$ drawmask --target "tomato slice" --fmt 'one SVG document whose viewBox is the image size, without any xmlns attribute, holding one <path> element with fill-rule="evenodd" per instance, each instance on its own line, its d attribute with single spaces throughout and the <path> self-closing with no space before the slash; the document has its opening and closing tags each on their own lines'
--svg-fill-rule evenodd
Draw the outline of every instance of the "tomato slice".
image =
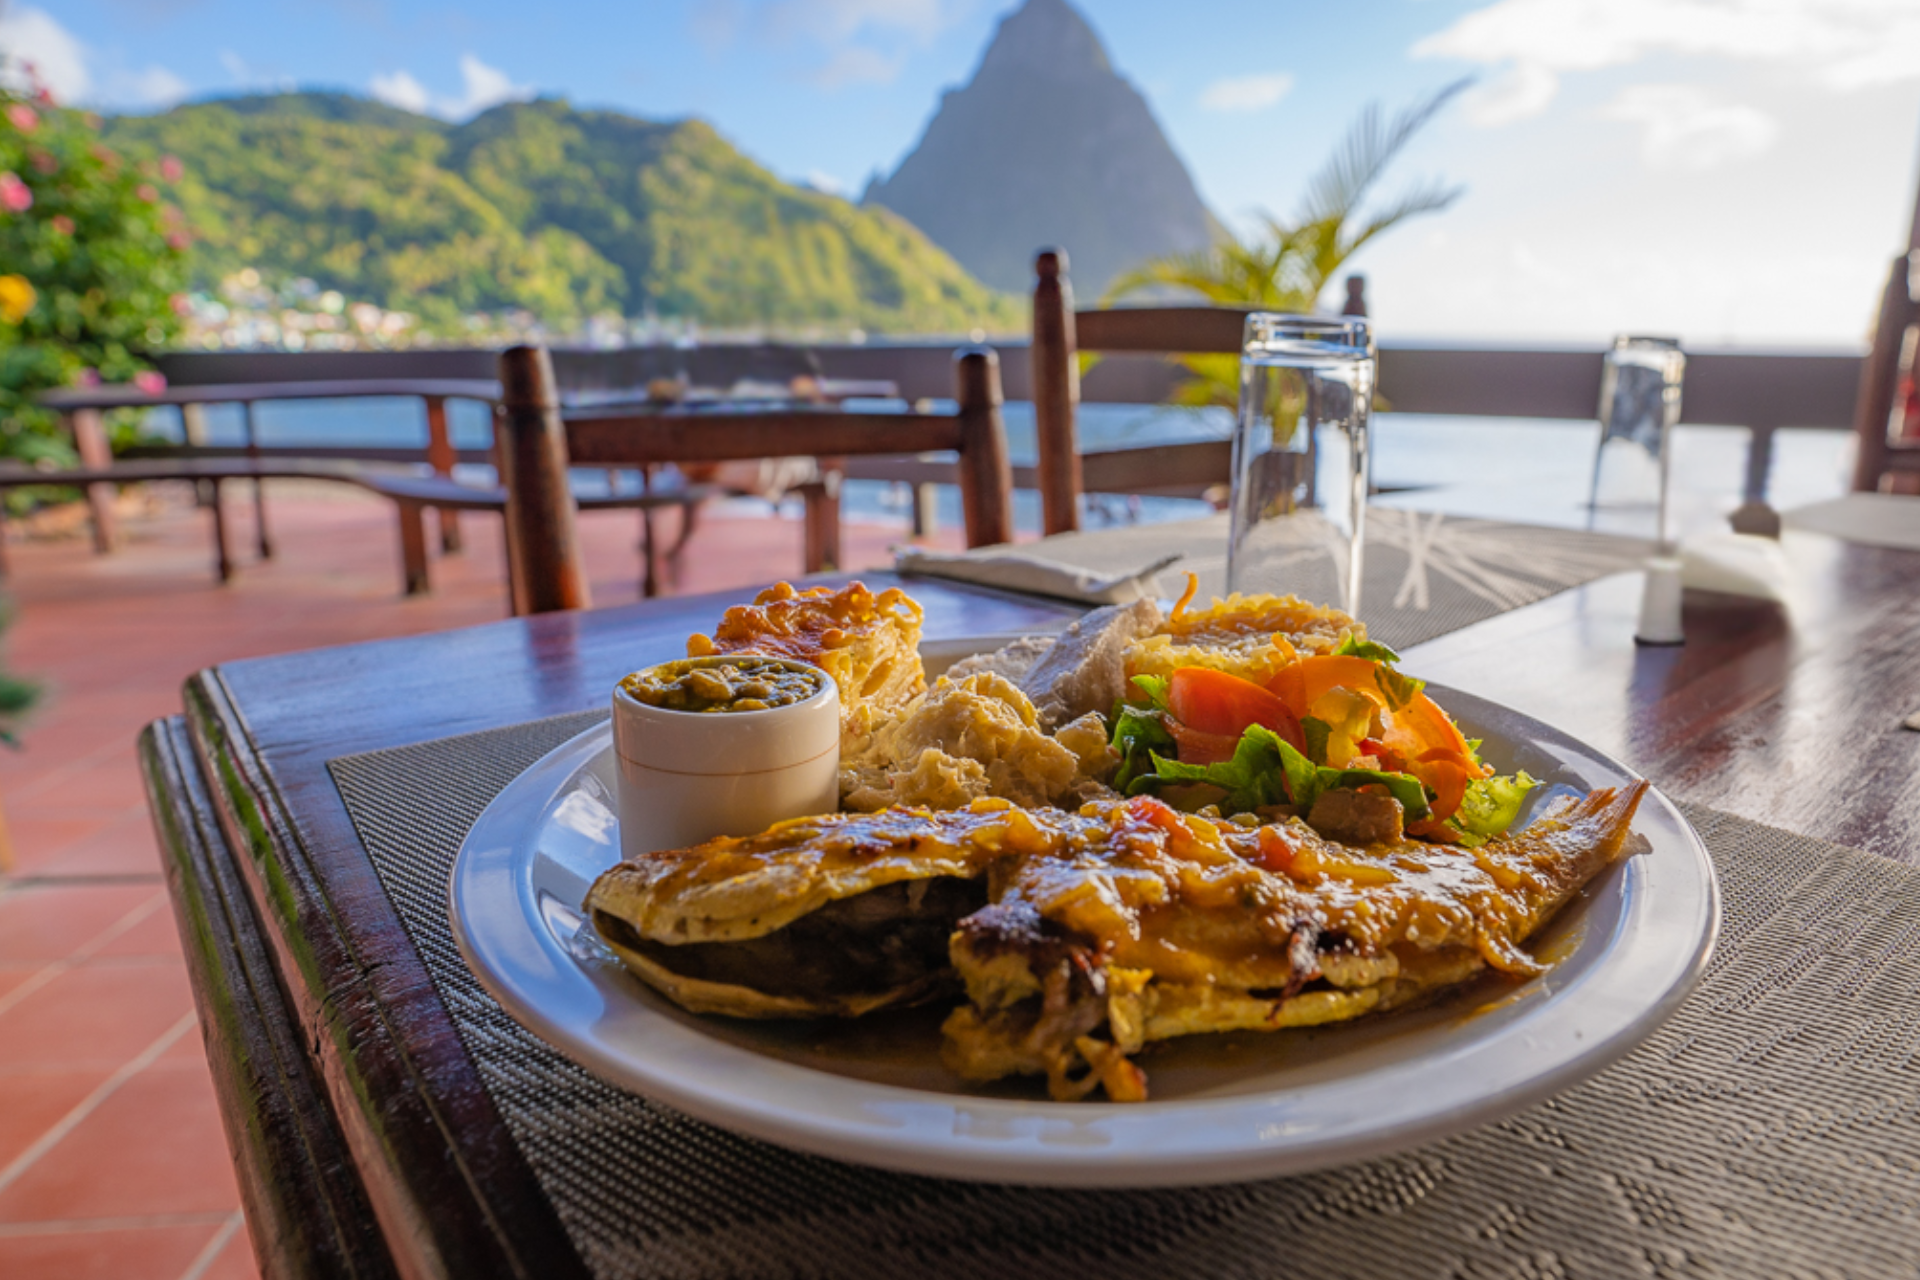
<svg viewBox="0 0 1920 1280">
<path fill-rule="evenodd" d="M 1170 718 L 1194 733 L 1222 737 L 1235 744 L 1249 725 L 1259 724 L 1273 731 L 1296 748 L 1304 750 L 1305 743 L 1297 718 L 1280 698 L 1255 683 L 1226 672 L 1198 667 L 1177 668 L 1167 687 Z M 1188 762 L 1184 740 L 1181 759 Z"/>
<path fill-rule="evenodd" d="M 1238 735 L 1204 733 L 1184 725 L 1168 715 L 1163 721 L 1177 744 L 1179 762 L 1187 764 L 1212 764 L 1230 759 L 1236 750 L 1239 739 Z"/>
</svg>

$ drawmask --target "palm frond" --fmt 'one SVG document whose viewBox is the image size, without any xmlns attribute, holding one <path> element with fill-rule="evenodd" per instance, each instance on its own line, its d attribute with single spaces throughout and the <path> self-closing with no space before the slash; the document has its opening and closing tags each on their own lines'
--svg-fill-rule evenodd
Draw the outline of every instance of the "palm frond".
<svg viewBox="0 0 1920 1280">
<path fill-rule="evenodd" d="M 1343 256 L 1350 256 L 1371 239 L 1402 221 L 1422 214 L 1442 211 L 1453 204 L 1465 191 L 1464 186 L 1446 184 L 1435 180 L 1417 186 L 1402 194 L 1397 200 L 1376 212 L 1344 242 Z"/>
<path fill-rule="evenodd" d="M 1354 213 L 1380 175 L 1417 132 L 1454 97 L 1474 82 L 1471 76 L 1450 83 L 1420 103 L 1416 102 L 1384 125 L 1378 104 L 1368 104 L 1329 161 L 1310 181 L 1301 220 L 1309 223 L 1330 219 L 1343 221 Z"/>
</svg>

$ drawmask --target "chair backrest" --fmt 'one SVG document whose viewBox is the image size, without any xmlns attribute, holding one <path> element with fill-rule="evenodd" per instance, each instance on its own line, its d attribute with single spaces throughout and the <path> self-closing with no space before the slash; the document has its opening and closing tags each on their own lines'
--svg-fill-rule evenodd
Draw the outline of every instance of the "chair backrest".
<svg viewBox="0 0 1920 1280">
<path fill-rule="evenodd" d="M 1199 306 L 1146 307 L 1075 311 L 1065 251 L 1050 248 L 1037 254 L 1030 356 L 1044 530 L 1048 535 L 1078 529 L 1081 492 L 1135 493 L 1227 482 L 1230 472 L 1230 444 L 1226 441 L 1205 441 L 1081 454 L 1078 441 L 1078 352 L 1185 354 L 1239 354 L 1247 308 Z"/>
<path fill-rule="evenodd" d="M 1920 322 L 1920 299 L 1914 298 L 1914 276 L 1920 268 L 1920 250 L 1894 259 L 1882 297 L 1872 348 L 1862 368 L 1861 382 L 1855 408 L 1856 462 L 1853 489 L 1864 492 L 1879 491 L 1885 477 L 1920 474 L 1920 445 L 1894 442 L 1904 427 L 1908 405 L 1901 403 L 1902 357 L 1908 345 L 1909 330 Z M 1910 366 L 1906 374 L 1912 378 L 1917 370 Z M 1912 488 L 1898 483 L 1895 488 Z"/>
<path fill-rule="evenodd" d="M 550 357 L 542 347 L 522 346 L 503 351 L 499 361 L 502 392 L 496 436 L 501 478 L 507 493 L 506 526 L 516 614 L 588 607 L 590 600 L 567 473 L 568 466 L 631 466 L 672 462 L 712 462 L 808 455 L 828 460 L 854 455 L 957 451 L 965 535 L 970 548 L 1012 541 L 1011 474 L 1006 443 L 998 359 L 990 349 L 963 349 L 955 358 L 957 412 L 870 413 L 808 408 L 749 409 L 735 412 L 679 408 L 572 412 L 562 420 Z"/>
</svg>

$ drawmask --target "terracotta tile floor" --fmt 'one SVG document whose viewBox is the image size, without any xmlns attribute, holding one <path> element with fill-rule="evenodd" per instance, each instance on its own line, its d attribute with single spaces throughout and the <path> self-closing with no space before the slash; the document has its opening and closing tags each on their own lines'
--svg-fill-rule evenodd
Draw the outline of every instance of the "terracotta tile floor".
<svg viewBox="0 0 1920 1280">
<path fill-rule="evenodd" d="M 0 1276 L 8 1280 L 210 1280 L 256 1274 L 135 762 L 134 738 L 146 721 L 178 711 L 180 681 L 201 667 L 242 657 L 494 621 L 505 614 L 500 521 L 469 516 L 463 553 L 435 560 L 432 595 L 401 598 L 391 509 L 378 498 L 286 483 L 270 489 L 269 519 L 278 555 L 264 563 L 245 552 L 236 580 L 222 587 L 210 575 L 206 516 L 156 485 L 147 510 L 128 519 L 123 550 L 96 558 L 83 538 L 10 545 L 15 622 L 3 640 L 9 670 L 42 680 L 47 692 L 17 751 L 0 751 L 0 792 L 15 865 L 0 876 Z M 673 591 L 714 590 L 798 573 L 799 523 L 716 512 L 705 517 L 671 583 Z M 621 604 L 638 597 L 637 516 L 609 512 L 582 518 L 595 602 Z M 904 529 L 856 525 L 847 529 L 847 560 L 854 568 L 882 565 Z M 235 547 L 252 547 L 251 503 L 229 497 Z"/>
</svg>

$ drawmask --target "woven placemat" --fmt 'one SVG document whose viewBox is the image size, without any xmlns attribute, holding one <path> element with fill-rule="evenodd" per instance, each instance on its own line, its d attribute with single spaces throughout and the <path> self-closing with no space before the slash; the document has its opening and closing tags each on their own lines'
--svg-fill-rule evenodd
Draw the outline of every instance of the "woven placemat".
<svg viewBox="0 0 1920 1280">
<path fill-rule="evenodd" d="M 1144 1192 L 1067 1192 L 964 1184 L 896 1175 L 785 1151 L 705 1125 L 597 1080 L 521 1028 L 478 986 L 451 940 L 444 895 L 459 842 L 491 797 L 541 755 L 600 718 L 590 713 L 331 761 L 330 768 L 358 831 L 492 1096 L 583 1258 L 598 1277 L 797 1277 L 1098 1276 L 1105 1280 L 1199 1277 L 1595 1277 L 1920 1276 L 1920 871 L 1699 807 L 1686 810 L 1712 852 L 1724 893 L 1723 941 L 1699 991 L 1667 1026 L 1627 1059 L 1585 1084 L 1508 1120 L 1395 1157 L 1288 1179 L 1218 1188 Z"/>
<path fill-rule="evenodd" d="M 1406 648 L 1607 575 L 1639 567 L 1653 550 L 1651 542 L 1573 529 L 1534 526 L 1372 506 L 1367 513 L 1360 616 L 1372 637 L 1395 648 Z M 1050 537 L 1013 548 L 1020 555 L 1105 574 L 1129 573 L 1175 552 L 1183 558 L 1159 575 L 1164 594 L 1177 595 L 1184 572 L 1198 576 L 1200 600 L 1225 594 L 1228 517 L 1219 515 L 1194 520 L 1137 525 Z"/>
</svg>

